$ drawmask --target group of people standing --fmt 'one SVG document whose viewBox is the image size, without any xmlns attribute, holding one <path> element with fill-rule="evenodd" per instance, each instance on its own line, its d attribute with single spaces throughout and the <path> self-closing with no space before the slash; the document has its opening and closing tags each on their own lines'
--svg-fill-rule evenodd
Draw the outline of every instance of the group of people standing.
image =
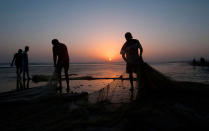
<svg viewBox="0 0 209 131">
<path fill-rule="evenodd" d="M 125 35 L 126 41 L 123 46 L 120 53 L 122 57 L 126 63 L 126 71 L 129 75 L 130 79 L 131 89 L 133 89 L 133 73 L 137 73 L 137 79 L 139 76 L 141 63 L 143 63 L 142 56 L 143 49 L 139 41 L 135 39 L 133 39 L 132 34 L 128 31 Z M 53 47 L 52 49 L 53 53 L 53 59 L 56 75 L 57 73 L 59 83 L 59 87 L 57 88 L 61 89 L 62 87 L 62 82 L 61 73 L 63 67 L 64 69 L 65 77 L 67 85 L 67 92 L 71 91 L 70 90 L 69 81 L 69 77 L 68 73 L 69 69 L 69 57 L 67 47 L 65 44 L 61 43 L 56 39 L 53 39 L 51 43 L 52 43 Z M 16 66 L 17 72 L 17 82 L 19 82 L 18 87 L 21 83 L 21 74 L 23 71 L 23 83 L 26 79 L 24 74 L 27 74 L 28 81 L 30 79 L 29 75 L 28 64 L 28 57 L 27 52 L 29 51 L 29 47 L 27 46 L 26 45 L 24 53 L 20 48 L 18 51 L 14 56 L 11 66 L 13 65 L 14 61 Z M 140 49 L 140 54 L 138 53 L 138 49 Z"/>
<path fill-rule="evenodd" d="M 69 57 L 67 47 L 65 44 L 60 43 L 57 39 L 53 39 L 52 41 L 53 49 L 53 58 L 56 75 L 58 76 L 59 84 L 58 90 L 62 88 L 61 75 L 62 68 L 64 68 L 65 76 L 66 77 L 67 89 L 68 93 L 70 89 L 69 86 L 69 77 L 68 73 L 69 67 Z M 31 79 L 29 75 L 29 69 L 28 54 L 29 48 L 30 47 L 26 46 L 24 51 L 21 50 L 23 49 L 19 49 L 17 53 L 16 52 L 11 63 L 11 65 L 12 67 L 15 63 L 16 68 L 17 80 L 17 89 L 24 89 L 29 87 L 29 80 Z M 27 87 L 25 83 L 27 79 Z M 27 78 L 26 80 L 26 76 L 27 74 Z M 23 74 L 22 76 L 20 75 Z"/>
<path fill-rule="evenodd" d="M 26 88 L 25 81 L 28 80 L 29 82 L 30 78 L 29 75 L 28 60 L 28 54 L 27 54 L 29 50 L 29 47 L 27 46 L 25 46 L 25 50 L 24 51 L 21 49 L 20 48 L 16 54 L 15 52 L 13 59 L 11 63 L 11 65 L 12 67 L 14 63 L 16 67 L 17 81 L 17 89 Z M 21 77 L 22 71 L 23 72 L 23 76 L 22 74 L 23 77 Z M 27 78 L 26 80 L 26 76 L 27 74 Z M 22 85 L 22 81 L 23 79 L 23 83 Z"/>
</svg>

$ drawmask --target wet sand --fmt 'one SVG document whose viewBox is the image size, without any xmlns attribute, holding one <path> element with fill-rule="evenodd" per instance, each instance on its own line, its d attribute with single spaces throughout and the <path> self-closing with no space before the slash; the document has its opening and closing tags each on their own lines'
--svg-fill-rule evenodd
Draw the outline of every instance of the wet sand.
<svg viewBox="0 0 209 131">
<path fill-rule="evenodd" d="M 109 84 L 104 88 L 103 88 L 98 91 L 96 91 L 89 95 L 89 101 L 93 103 L 104 101 L 108 101 L 115 104 L 129 103 L 134 100 L 135 100 L 137 92 L 138 91 L 136 87 L 136 81 L 134 81 L 134 87 L 132 91 L 129 80 L 115 80 Z"/>
</svg>

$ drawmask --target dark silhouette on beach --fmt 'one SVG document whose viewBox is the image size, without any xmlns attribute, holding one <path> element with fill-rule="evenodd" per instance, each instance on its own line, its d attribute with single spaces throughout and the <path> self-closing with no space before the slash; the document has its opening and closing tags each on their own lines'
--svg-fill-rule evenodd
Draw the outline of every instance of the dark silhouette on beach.
<svg viewBox="0 0 209 131">
<path fill-rule="evenodd" d="M 140 69 L 142 68 L 139 68 L 139 67 L 143 61 L 142 60 L 142 55 L 143 49 L 139 41 L 135 39 L 133 39 L 132 34 L 129 32 L 128 31 L 125 35 L 126 41 L 123 46 L 120 53 L 122 56 L 122 57 L 126 63 L 126 73 L 130 74 L 129 75 L 131 86 L 131 90 L 135 89 L 134 88 L 133 83 L 133 73 L 136 73 L 137 74 L 137 78 L 138 78 L 140 74 Z M 140 49 L 140 54 L 138 53 L 138 49 Z"/>
<path fill-rule="evenodd" d="M 29 47 L 27 46 L 25 46 L 25 50 L 22 55 L 23 56 L 22 59 L 22 63 L 23 77 L 23 84 L 24 88 L 28 87 L 27 88 L 30 86 L 27 86 L 28 84 L 28 81 L 26 86 L 25 84 L 26 84 L 25 81 L 26 83 L 26 79 L 25 75 L 27 74 L 27 80 L 31 79 L 29 75 L 29 67 L 28 62 L 29 64 L 28 59 L 28 54 L 27 54 L 29 50 Z"/>
<path fill-rule="evenodd" d="M 23 72 L 23 79 L 26 79 L 25 76 L 26 73 L 27 75 L 27 79 L 31 79 L 30 78 L 29 73 L 28 60 L 28 54 L 27 54 L 29 50 L 29 47 L 27 46 L 26 45 L 25 50 L 23 53 L 23 61 L 22 59 L 23 67 L 22 65 L 23 69 L 22 68 Z"/>
<path fill-rule="evenodd" d="M 203 65 L 205 65 L 206 61 L 205 62 L 205 58 L 201 57 L 200 59 L 200 63 Z"/>
<path fill-rule="evenodd" d="M 16 87 L 18 91 L 21 87 L 22 88 L 21 76 L 22 70 L 22 49 L 19 49 L 17 53 L 15 53 L 15 54 L 12 61 L 11 65 L 12 67 L 15 62 L 16 70 L 17 78 L 17 82 Z"/>
<path fill-rule="evenodd" d="M 196 59 L 193 59 L 192 63 L 195 67 L 197 63 Z"/>
<path fill-rule="evenodd" d="M 69 57 L 67 48 L 65 44 L 61 43 L 56 39 L 54 39 L 52 40 L 53 50 L 53 59 L 54 63 L 55 71 L 58 75 L 59 84 L 60 88 L 59 86 L 60 90 L 62 88 L 61 75 L 62 68 L 64 68 L 65 75 L 66 79 L 67 87 L 67 92 L 71 91 L 70 90 L 69 83 L 69 77 L 68 73 L 69 67 Z"/>
<path fill-rule="evenodd" d="M 209 62 L 204 59 L 206 58 L 202 57 L 201 57 L 199 61 L 196 61 L 196 59 L 193 59 L 192 63 L 191 61 L 191 65 L 196 66 L 209 66 Z"/>
</svg>

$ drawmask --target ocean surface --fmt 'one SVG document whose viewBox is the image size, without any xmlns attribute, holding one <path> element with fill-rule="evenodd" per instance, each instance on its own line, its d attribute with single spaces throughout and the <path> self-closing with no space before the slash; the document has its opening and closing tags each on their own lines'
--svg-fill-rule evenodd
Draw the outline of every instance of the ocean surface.
<svg viewBox="0 0 209 131">
<path fill-rule="evenodd" d="M 164 74 L 169 77 L 173 79 L 181 81 L 185 81 L 200 82 L 209 84 L 209 67 L 197 67 L 192 66 L 187 63 L 182 63 L 178 62 L 176 63 L 160 63 L 150 64 L 151 66 Z M 72 74 L 76 74 L 78 75 L 72 77 L 83 76 L 102 77 L 107 78 L 118 77 L 121 75 L 127 76 L 125 72 L 125 63 L 107 63 L 103 64 L 70 64 L 70 68 L 69 73 Z M 9 65 L 5 64 L 0 64 L 0 92 L 4 92 L 14 90 L 16 89 L 16 78 L 15 67 L 10 67 Z M 71 89 L 72 88 L 73 88 L 78 92 L 86 91 L 90 93 L 98 90 L 106 86 L 113 81 L 111 80 L 74 80 L 70 82 Z M 32 64 L 29 69 L 30 71 L 30 75 L 52 75 L 54 68 L 52 65 L 48 64 Z M 29 81 L 29 88 L 31 88 L 44 85 L 47 83 L 46 82 L 42 82 L 36 83 Z M 65 82 L 64 80 L 63 82 L 63 86 L 66 87 Z"/>
</svg>

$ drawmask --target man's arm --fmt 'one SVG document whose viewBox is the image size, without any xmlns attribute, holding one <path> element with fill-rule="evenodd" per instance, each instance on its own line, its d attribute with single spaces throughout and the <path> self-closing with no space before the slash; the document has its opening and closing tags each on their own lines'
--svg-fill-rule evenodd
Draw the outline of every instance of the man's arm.
<svg viewBox="0 0 209 131">
<path fill-rule="evenodd" d="M 65 45 L 66 56 L 69 61 L 69 56 L 67 46 Z"/>
<path fill-rule="evenodd" d="M 125 54 L 126 53 L 122 54 L 122 58 L 123 58 L 125 62 L 127 62 L 127 58 L 126 58 Z"/>
<path fill-rule="evenodd" d="M 14 61 L 16 58 L 16 54 L 15 54 L 12 61 L 11 66 L 13 66 Z"/>
<path fill-rule="evenodd" d="M 140 57 L 142 57 L 143 49 L 139 41 L 138 46 L 139 50 L 140 48 Z"/>
<path fill-rule="evenodd" d="M 57 57 L 55 49 L 55 47 L 53 47 L 53 57 L 54 67 L 56 67 Z"/>
<path fill-rule="evenodd" d="M 140 50 L 140 57 L 142 57 L 143 49 L 142 47 Z"/>
<path fill-rule="evenodd" d="M 126 42 L 121 49 L 120 54 L 121 54 L 124 61 L 127 62 L 127 59 L 125 53 Z"/>
</svg>

